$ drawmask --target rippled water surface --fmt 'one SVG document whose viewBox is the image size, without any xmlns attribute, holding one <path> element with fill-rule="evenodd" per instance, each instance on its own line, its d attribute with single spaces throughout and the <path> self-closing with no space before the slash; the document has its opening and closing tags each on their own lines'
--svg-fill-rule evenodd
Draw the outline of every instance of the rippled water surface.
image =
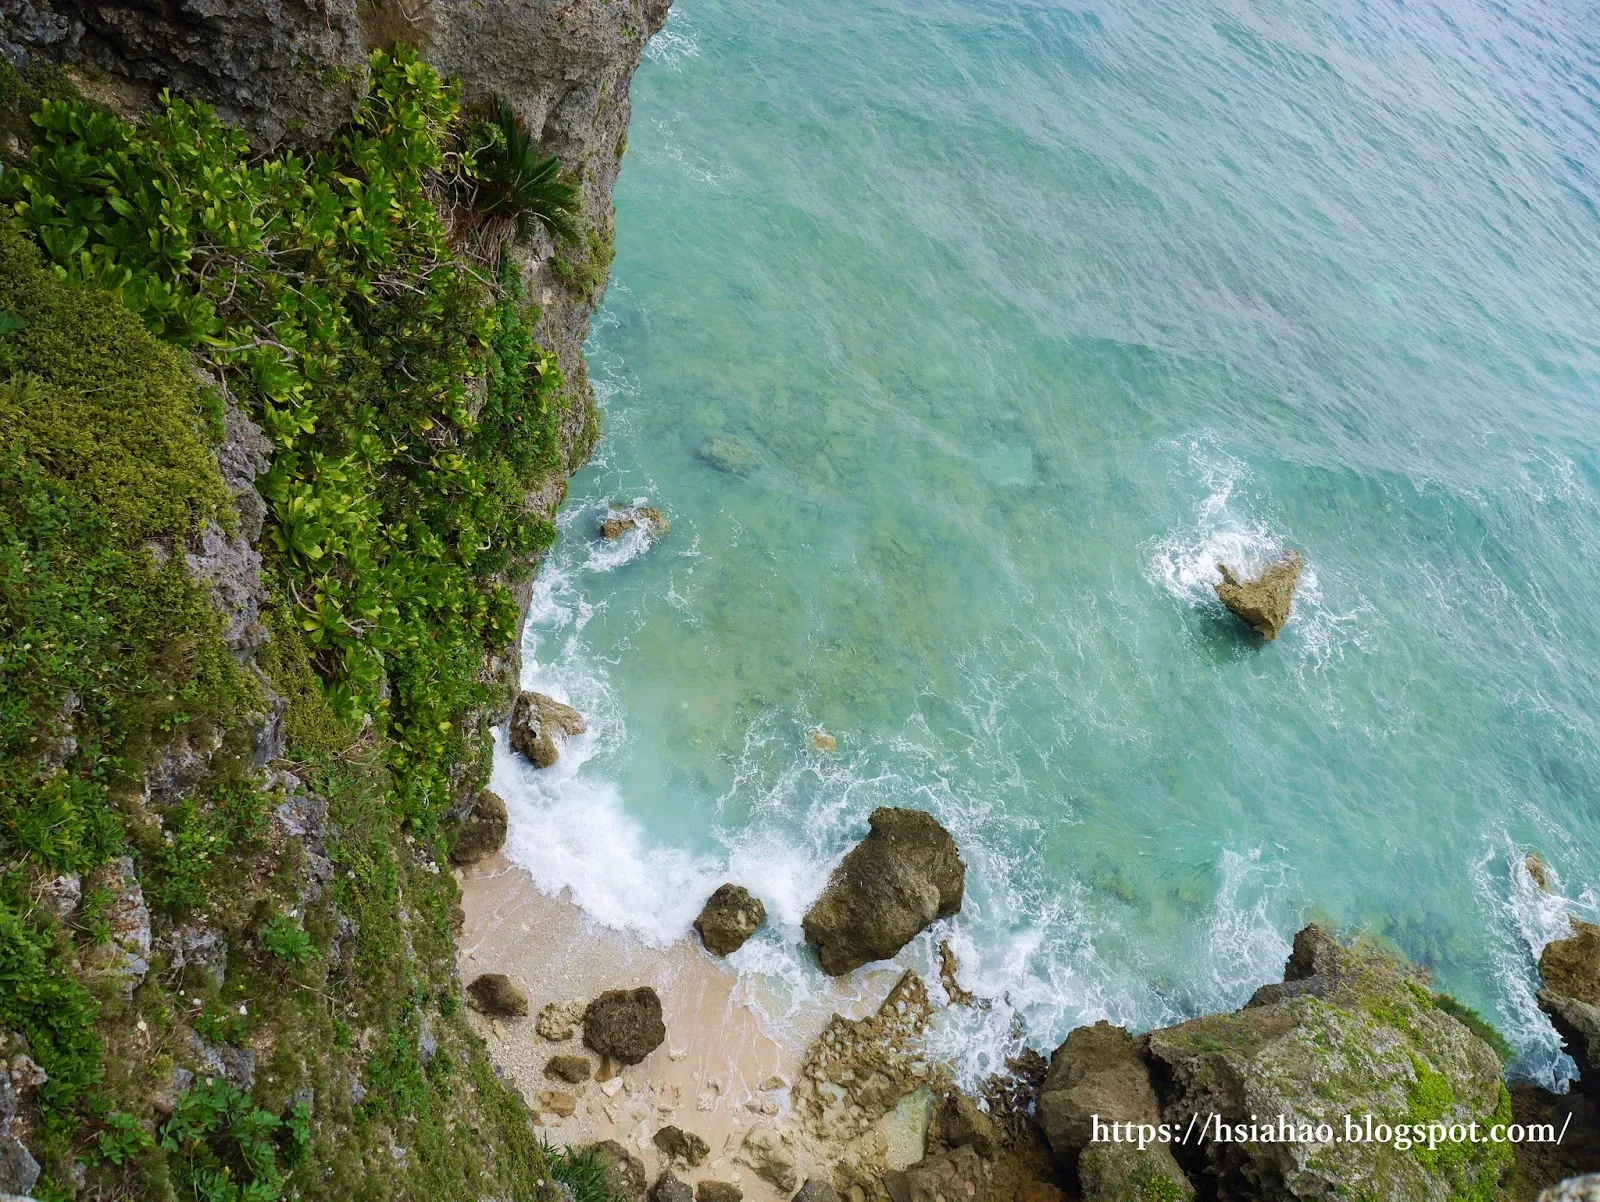
<svg viewBox="0 0 1600 1202">
<path fill-rule="evenodd" d="M 929 808 L 953 830 L 970 863 L 968 903 L 952 932 L 977 983 L 1010 1003 L 945 1034 L 978 1072 L 1002 1049 L 1013 1009 L 1040 1047 L 1099 1015 L 1141 1028 L 1238 1002 L 1280 970 L 1292 931 L 1311 916 L 1387 938 L 1507 1030 L 1532 1076 L 1558 1073 L 1554 1038 L 1532 1004 L 1533 956 L 1570 910 L 1588 911 L 1600 856 L 1600 59 L 1587 18 L 1554 4 L 1056 2 L 680 0 L 637 75 L 613 281 L 589 347 L 607 430 L 597 461 L 577 476 L 527 633 L 528 680 L 589 712 L 592 729 L 546 774 L 500 758 L 496 779 L 514 803 L 513 855 L 601 918 L 663 941 L 683 932 L 712 886 L 730 876 L 764 896 L 774 921 L 735 961 L 799 998 L 818 980 L 797 946 L 802 912 L 877 804 Z M 1309 563 L 1289 627 L 1263 646 L 1214 601 L 1217 560 L 1248 568 L 1292 545 Z M 644 498 L 673 521 L 660 544 L 598 539 L 605 503 Z M 716 436 L 740 439 L 757 457 L 744 475 L 720 470 L 698 452 Z M 1519 863 L 1534 848 L 1551 867 L 1555 897 L 1539 895 Z M 813 726 L 837 736 L 836 754 L 807 745 Z"/>
</svg>

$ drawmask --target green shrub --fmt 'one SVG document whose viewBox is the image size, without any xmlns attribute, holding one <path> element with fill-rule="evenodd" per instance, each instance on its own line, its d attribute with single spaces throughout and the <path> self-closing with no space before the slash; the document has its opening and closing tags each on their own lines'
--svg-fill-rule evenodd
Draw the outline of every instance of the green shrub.
<svg viewBox="0 0 1600 1202">
<path fill-rule="evenodd" d="M 316 950 L 303 926 L 295 919 L 287 915 L 277 913 L 260 930 L 258 938 L 263 949 L 277 958 L 291 964 L 302 964 L 316 956 Z"/>
<path fill-rule="evenodd" d="M 1503 1064 L 1509 1064 L 1515 1057 L 1515 1051 L 1504 1036 L 1475 1010 L 1446 993 L 1434 993 L 1431 999 L 1434 1006 L 1458 1020 L 1493 1049 Z"/>
<path fill-rule="evenodd" d="M 544 156 L 523 121 L 505 100 L 497 97 L 490 104 L 487 119 L 474 124 L 470 132 L 477 183 L 474 204 L 481 217 L 488 221 L 505 220 L 513 224 L 516 240 L 525 242 L 541 226 L 559 241 L 578 241 L 580 192 L 577 186 L 563 177 L 561 162 L 553 156 Z"/>
<path fill-rule="evenodd" d="M 159 1145 L 169 1153 L 168 1166 L 179 1197 L 204 1202 L 274 1202 L 281 1197 L 283 1181 L 274 1137 L 283 1122 L 278 1116 L 255 1106 L 249 1096 L 222 1077 L 192 1086 L 182 1095 L 171 1118 L 160 1128 Z"/>
</svg>

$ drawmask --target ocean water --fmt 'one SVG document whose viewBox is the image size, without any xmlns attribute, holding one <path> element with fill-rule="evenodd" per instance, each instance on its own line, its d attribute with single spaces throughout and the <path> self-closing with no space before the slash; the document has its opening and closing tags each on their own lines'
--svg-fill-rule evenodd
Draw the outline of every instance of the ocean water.
<svg viewBox="0 0 1600 1202">
<path fill-rule="evenodd" d="M 1073 1025 L 1105 1016 L 1139 1030 L 1238 1003 L 1280 973 L 1293 931 L 1310 918 L 1389 941 L 1503 1028 L 1527 1077 L 1559 1082 L 1567 1067 L 1533 1000 L 1537 950 L 1596 905 L 1600 820 L 1600 46 L 1583 11 L 1551 3 L 884 0 L 880 3 L 680 0 L 637 75 L 612 282 L 588 347 L 606 438 L 573 487 L 526 632 L 526 682 L 583 708 L 592 727 L 544 774 L 501 753 L 495 780 L 512 805 L 511 853 L 551 892 L 566 889 L 597 919 L 661 943 L 681 936 L 717 882 L 743 881 L 768 903 L 769 927 L 733 960 L 784 1006 L 821 996 L 822 977 L 801 946 L 800 917 L 876 805 L 921 806 L 949 826 L 969 863 L 967 906 L 948 926 L 970 983 L 998 1005 L 948 1020 L 937 1037 L 976 1076 L 1023 1038 L 1047 1052 Z M 1308 564 L 1286 632 L 1263 646 L 1215 602 L 1216 562 L 1250 569 L 1291 546 Z M 608 504 L 642 500 L 668 514 L 670 535 L 603 543 L 596 527 Z M 699 453 L 711 437 L 741 439 L 756 457 L 745 474 L 721 471 Z M 1532 849 L 1551 867 L 1551 894 L 1540 893 L 1521 864 Z M 808 744 L 814 726 L 837 737 L 834 754 Z M 933 935 L 904 954 L 926 967 Z"/>
</svg>

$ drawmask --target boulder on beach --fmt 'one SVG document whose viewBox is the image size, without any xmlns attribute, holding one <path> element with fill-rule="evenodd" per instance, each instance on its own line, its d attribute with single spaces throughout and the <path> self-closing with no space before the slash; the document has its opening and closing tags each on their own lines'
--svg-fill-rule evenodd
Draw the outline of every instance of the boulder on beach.
<svg viewBox="0 0 1600 1202">
<path fill-rule="evenodd" d="M 1267 641 L 1274 640 L 1288 620 L 1293 594 L 1304 564 L 1303 558 L 1298 551 L 1288 550 L 1253 579 L 1242 579 L 1226 564 L 1217 564 L 1223 579 L 1214 586 L 1218 597 L 1226 607 L 1250 625 Z"/>
<path fill-rule="evenodd" d="M 807 1178 L 793 1198 L 791 1202 L 841 1202 L 840 1196 L 832 1184 L 822 1178 Z"/>
<path fill-rule="evenodd" d="M 585 1045 L 602 1056 L 627 1065 L 638 1064 L 665 1041 L 666 1034 L 659 997 L 651 987 L 640 987 L 635 989 L 608 991 L 590 1003 L 583 1014 L 583 1040 Z"/>
<path fill-rule="evenodd" d="M 764 904 L 739 885 L 725 882 L 711 895 L 694 925 L 708 951 L 724 957 L 736 951 L 754 934 L 766 917 Z"/>
<path fill-rule="evenodd" d="M 604 1168 L 603 1183 L 606 1196 L 614 1202 L 646 1202 L 648 1181 L 644 1164 L 617 1141 L 610 1139 L 588 1145 L 583 1150 L 591 1154 Z"/>
<path fill-rule="evenodd" d="M 554 1042 L 563 1042 L 572 1038 L 578 1025 L 582 1020 L 585 1006 L 577 1002 L 550 1002 L 541 1009 L 536 1020 L 536 1032 L 541 1038 Z"/>
<path fill-rule="evenodd" d="M 571 736 L 584 733 L 587 729 L 586 721 L 577 710 L 542 693 L 524 691 L 519 694 L 514 705 L 509 732 L 511 749 L 523 755 L 538 768 L 548 768 L 560 757 L 555 736 Z"/>
<path fill-rule="evenodd" d="M 1568 1053 L 1578 1065 L 1580 1087 L 1592 1097 L 1600 1097 L 1600 926 L 1574 919 L 1572 923 L 1574 934 L 1569 938 L 1548 943 L 1540 955 L 1539 966 L 1542 983 L 1537 995 L 1539 1005 L 1549 1017 Z"/>
<path fill-rule="evenodd" d="M 882 1178 L 884 1191 L 892 1202 L 988 1202 L 989 1173 L 973 1148 L 964 1145 L 947 1154 L 930 1156 L 904 1170 L 886 1172 Z"/>
<path fill-rule="evenodd" d="M 694 1202 L 694 1191 L 689 1185 L 669 1171 L 663 1171 L 651 1189 L 649 1196 L 650 1202 Z"/>
<path fill-rule="evenodd" d="M 657 1131 L 652 1142 L 669 1159 L 679 1161 L 690 1168 L 698 1167 L 709 1155 L 709 1146 L 701 1137 L 674 1125 L 667 1125 Z"/>
<path fill-rule="evenodd" d="M 701 1180 L 695 1187 L 695 1202 L 742 1202 L 743 1192 L 738 1185 L 728 1182 L 713 1180 Z"/>
<path fill-rule="evenodd" d="M 492 791 L 482 789 L 467 816 L 460 824 L 450 855 L 451 862 L 461 867 L 474 864 L 504 847 L 507 830 L 507 812 L 504 800 Z"/>
<path fill-rule="evenodd" d="M 737 475 L 750 475 L 762 464 L 760 454 L 748 443 L 736 436 L 723 434 L 711 437 L 701 444 L 697 451 L 698 458 L 709 466 L 726 473 Z"/>
<path fill-rule="evenodd" d="M 670 523 L 658 508 L 643 506 L 613 507 L 609 510 L 600 525 L 600 533 L 605 540 L 614 541 L 633 529 L 644 526 L 651 538 L 659 538 L 670 531 Z"/>
<path fill-rule="evenodd" d="M 469 1004 L 475 1009 L 490 1017 L 521 1017 L 527 1015 L 529 1007 L 526 995 L 503 973 L 485 973 L 474 979 L 468 986 Z"/>
<path fill-rule="evenodd" d="M 807 940 L 816 945 L 824 972 L 839 976 L 869 962 L 890 958 L 927 925 L 959 912 L 963 899 L 965 867 L 952 836 L 930 815 L 916 810 L 883 807 L 872 812 L 868 837 L 849 852 L 833 873 L 823 893 L 804 918 L 803 927 Z"/>
<path fill-rule="evenodd" d="M 580 1084 L 590 1079 L 593 1070 L 590 1060 L 585 1056 L 573 1054 L 564 1054 L 551 1057 L 545 1068 L 545 1075 L 573 1084 Z"/>
</svg>

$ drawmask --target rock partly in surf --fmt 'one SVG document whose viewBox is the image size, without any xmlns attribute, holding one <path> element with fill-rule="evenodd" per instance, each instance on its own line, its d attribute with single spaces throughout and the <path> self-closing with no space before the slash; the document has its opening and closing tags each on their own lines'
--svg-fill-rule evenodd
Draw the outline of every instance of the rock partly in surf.
<svg viewBox="0 0 1600 1202">
<path fill-rule="evenodd" d="M 514 706 L 509 733 L 510 748 L 524 756 L 538 768 L 547 768 L 557 761 L 559 754 L 556 736 L 571 736 L 584 733 L 587 729 L 585 720 L 578 711 L 544 694 L 526 691 L 519 694 Z"/>
<path fill-rule="evenodd" d="M 740 885 L 726 883 L 719 887 L 707 902 L 694 925 L 708 951 L 724 957 L 738 950 L 754 934 L 766 917 L 765 905 Z"/>
<path fill-rule="evenodd" d="M 805 917 L 802 925 L 808 941 L 816 945 L 824 972 L 839 976 L 869 962 L 890 958 L 926 926 L 960 911 L 963 897 L 965 868 L 953 838 L 934 818 L 922 811 L 883 807 L 871 814 L 869 836 L 849 852 L 833 873 L 824 892 Z"/>
<path fill-rule="evenodd" d="M 1242 579 L 1226 564 L 1217 564 L 1223 579 L 1214 586 L 1218 597 L 1226 607 L 1250 625 L 1267 641 L 1275 640 L 1289 617 L 1292 599 L 1304 562 L 1299 552 L 1290 550 L 1253 579 Z"/>
<path fill-rule="evenodd" d="M 613 541 L 641 525 L 645 527 L 652 538 L 658 538 L 670 531 L 670 524 L 658 508 L 643 506 L 631 506 L 611 508 L 600 524 L 600 533 L 607 541 Z"/>
<path fill-rule="evenodd" d="M 1578 1065 L 1580 1088 L 1593 1097 L 1600 1097 L 1600 926 L 1573 919 L 1573 937 L 1548 943 L 1540 955 L 1539 966 L 1542 984 L 1537 996 L 1539 1005 L 1549 1017 L 1568 1053 Z"/>
<path fill-rule="evenodd" d="M 504 800 L 487 788 L 479 793 L 471 811 L 460 825 L 450 855 L 451 863 L 462 866 L 474 864 L 503 847 L 507 831 L 507 812 Z"/>
</svg>

